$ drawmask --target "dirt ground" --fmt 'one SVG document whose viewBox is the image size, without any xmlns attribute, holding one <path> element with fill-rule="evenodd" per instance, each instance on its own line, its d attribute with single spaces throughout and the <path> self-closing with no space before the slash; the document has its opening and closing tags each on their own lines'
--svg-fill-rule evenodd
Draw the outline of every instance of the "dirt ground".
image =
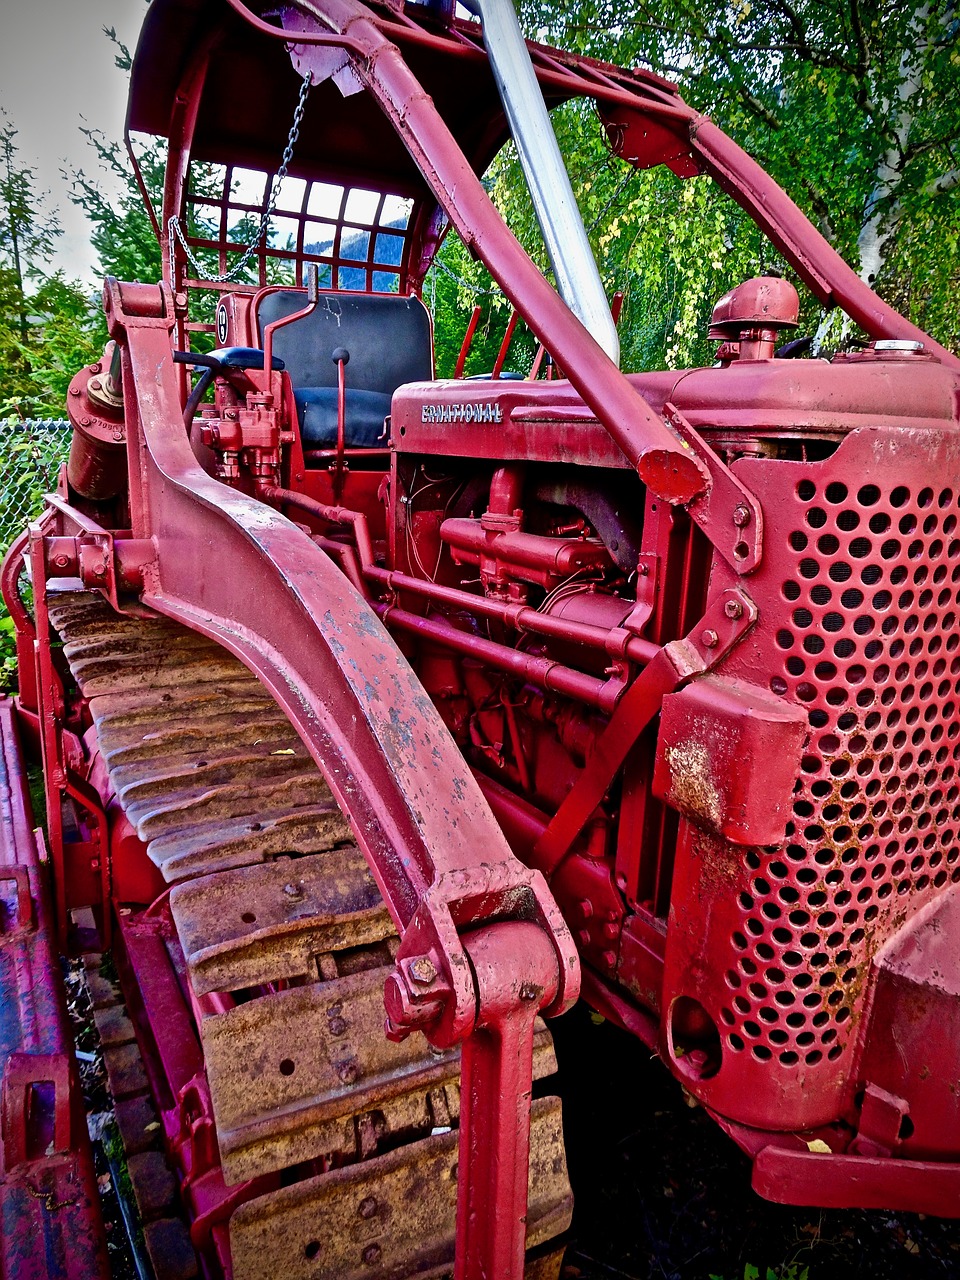
<svg viewBox="0 0 960 1280">
<path fill-rule="evenodd" d="M 565 1280 L 752 1280 L 806 1280 L 929 1280 L 960 1276 L 960 1222 L 903 1213 L 819 1210 L 776 1205 L 762 1200 L 750 1190 L 750 1163 L 701 1109 L 686 1106 L 679 1085 L 641 1043 L 607 1023 L 597 1025 L 584 1008 L 552 1024 L 558 1051 L 567 1151 L 575 1199 L 572 1239 L 566 1255 Z"/>
</svg>

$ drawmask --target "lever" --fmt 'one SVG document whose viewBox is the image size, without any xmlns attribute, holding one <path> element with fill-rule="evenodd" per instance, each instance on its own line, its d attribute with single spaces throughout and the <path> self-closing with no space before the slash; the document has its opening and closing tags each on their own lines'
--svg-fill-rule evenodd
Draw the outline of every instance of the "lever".
<svg viewBox="0 0 960 1280">
<path fill-rule="evenodd" d="M 332 360 L 336 364 L 338 372 L 337 431 L 336 459 L 333 489 L 335 501 L 339 502 L 342 494 L 344 475 L 345 434 L 345 417 L 346 411 L 345 394 L 346 390 L 345 377 L 345 367 L 351 357 L 347 348 L 339 347 L 332 352 Z"/>
</svg>

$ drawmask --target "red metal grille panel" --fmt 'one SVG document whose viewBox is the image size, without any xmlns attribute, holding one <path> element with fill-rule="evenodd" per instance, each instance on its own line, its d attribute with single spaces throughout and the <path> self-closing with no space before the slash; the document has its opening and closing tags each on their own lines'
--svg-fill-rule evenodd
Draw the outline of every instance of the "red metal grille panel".
<svg viewBox="0 0 960 1280">
<path fill-rule="evenodd" d="M 713 856 L 702 837 L 688 833 L 701 868 L 712 856 L 726 861 L 732 896 L 708 926 L 703 955 L 679 957 L 684 970 L 706 961 L 711 977 L 708 1010 L 721 1031 L 721 1070 L 699 1090 L 716 1106 L 746 1121 L 788 1128 L 836 1117 L 840 1093 L 855 1086 L 855 1052 L 872 956 L 933 894 L 960 880 L 960 786 L 956 778 L 960 751 L 960 635 L 955 628 L 960 607 L 960 451 L 946 434 L 859 432 L 828 461 L 810 465 L 750 461 L 741 473 L 762 497 L 768 518 L 763 568 L 745 584 L 762 609 L 757 631 L 726 668 L 807 707 L 811 730 L 782 847 L 761 850 L 725 845 Z M 692 884 L 681 874 L 680 899 Z"/>
</svg>

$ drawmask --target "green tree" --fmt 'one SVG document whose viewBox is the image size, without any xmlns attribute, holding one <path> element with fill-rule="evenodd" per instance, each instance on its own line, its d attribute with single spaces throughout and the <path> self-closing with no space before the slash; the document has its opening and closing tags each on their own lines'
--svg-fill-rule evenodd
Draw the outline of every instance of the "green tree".
<svg viewBox="0 0 960 1280">
<path fill-rule="evenodd" d="M 0 416 L 61 416 L 69 378 L 96 351 L 96 334 L 89 295 L 78 282 L 69 280 L 60 272 L 49 273 L 47 268 L 56 238 L 62 233 L 55 215 L 45 210 L 43 197 L 36 192 L 35 171 L 19 162 L 16 128 L 5 114 L 0 113 L 0 370 Z"/>
<path fill-rule="evenodd" d="M 955 0 L 844 0 L 775 0 L 765 5 L 736 0 L 722 6 L 702 6 L 698 0 L 641 0 L 627 10 L 613 0 L 564 0 L 560 3 L 524 0 L 521 7 L 531 33 L 624 64 L 640 62 L 678 81 L 690 104 L 711 115 L 768 169 L 841 253 L 881 294 L 947 345 L 960 347 L 960 320 L 955 301 L 960 280 L 960 166 L 960 17 Z M 763 252 L 767 266 L 776 263 L 769 249 L 762 250 L 745 220 L 717 191 L 708 198 L 685 195 L 689 214 L 705 214 L 712 243 L 696 258 L 710 262 L 720 222 L 724 255 L 739 259 Z M 675 213 L 677 182 L 656 174 L 657 200 L 650 193 L 641 203 Z M 657 275 L 659 268 L 639 244 L 631 260 Z"/>
</svg>

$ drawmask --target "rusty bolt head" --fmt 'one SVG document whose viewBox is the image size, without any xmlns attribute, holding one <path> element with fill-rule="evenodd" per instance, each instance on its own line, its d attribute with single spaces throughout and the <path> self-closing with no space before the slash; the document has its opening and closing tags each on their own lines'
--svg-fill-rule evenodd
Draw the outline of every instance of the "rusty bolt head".
<svg viewBox="0 0 960 1280">
<path fill-rule="evenodd" d="M 380 1261 L 382 1254 L 382 1250 L 379 1244 L 373 1243 L 364 1248 L 362 1252 L 362 1261 L 367 1265 L 374 1265 Z"/>
<path fill-rule="evenodd" d="M 701 642 L 706 649 L 711 649 L 717 646 L 718 642 L 718 636 L 715 630 L 709 629 L 705 629 L 701 634 Z"/>
<path fill-rule="evenodd" d="M 519 995 L 521 1001 L 528 1002 L 536 1000 L 543 993 L 543 988 L 539 987 L 535 984 L 529 982 L 521 984 Z"/>
<path fill-rule="evenodd" d="M 302 897 L 304 892 L 302 885 L 291 882 L 287 882 L 283 887 L 283 892 L 285 896 L 294 899 Z"/>
<path fill-rule="evenodd" d="M 378 1202 L 374 1196 L 368 1196 L 363 1199 L 360 1204 L 358 1210 L 359 1216 L 364 1219 L 370 1219 L 376 1214 L 378 1207 Z"/>
<path fill-rule="evenodd" d="M 347 1031 L 347 1022 L 341 1017 L 334 1017 L 329 1020 L 328 1026 L 330 1034 L 334 1036 L 341 1036 Z"/>
<path fill-rule="evenodd" d="M 346 1084 L 352 1084 L 356 1082 L 360 1074 L 358 1064 L 352 1060 L 347 1060 L 338 1067 L 338 1076 L 341 1081 Z"/>
<path fill-rule="evenodd" d="M 731 619 L 737 619 L 741 617 L 743 613 L 743 606 L 739 601 L 731 599 L 726 602 L 724 606 L 724 610 L 725 616 Z"/>
<path fill-rule="evenodd" d="M 750 518 L 750 513 L 748 508 L 742 505 L 738 505 L 733 511 L 732 518 L 734 525 L 739 528 L 746 526 L 749 522 Z"/>
<path fill-rule="evenodd" d="M 425 955 L 416 958 L 409 963 L 409 973 L 412 980 L 419 985 L 428 985 L 436 979 L 437 973 L 435 966 L 429 957 Z"/>
</svg>

